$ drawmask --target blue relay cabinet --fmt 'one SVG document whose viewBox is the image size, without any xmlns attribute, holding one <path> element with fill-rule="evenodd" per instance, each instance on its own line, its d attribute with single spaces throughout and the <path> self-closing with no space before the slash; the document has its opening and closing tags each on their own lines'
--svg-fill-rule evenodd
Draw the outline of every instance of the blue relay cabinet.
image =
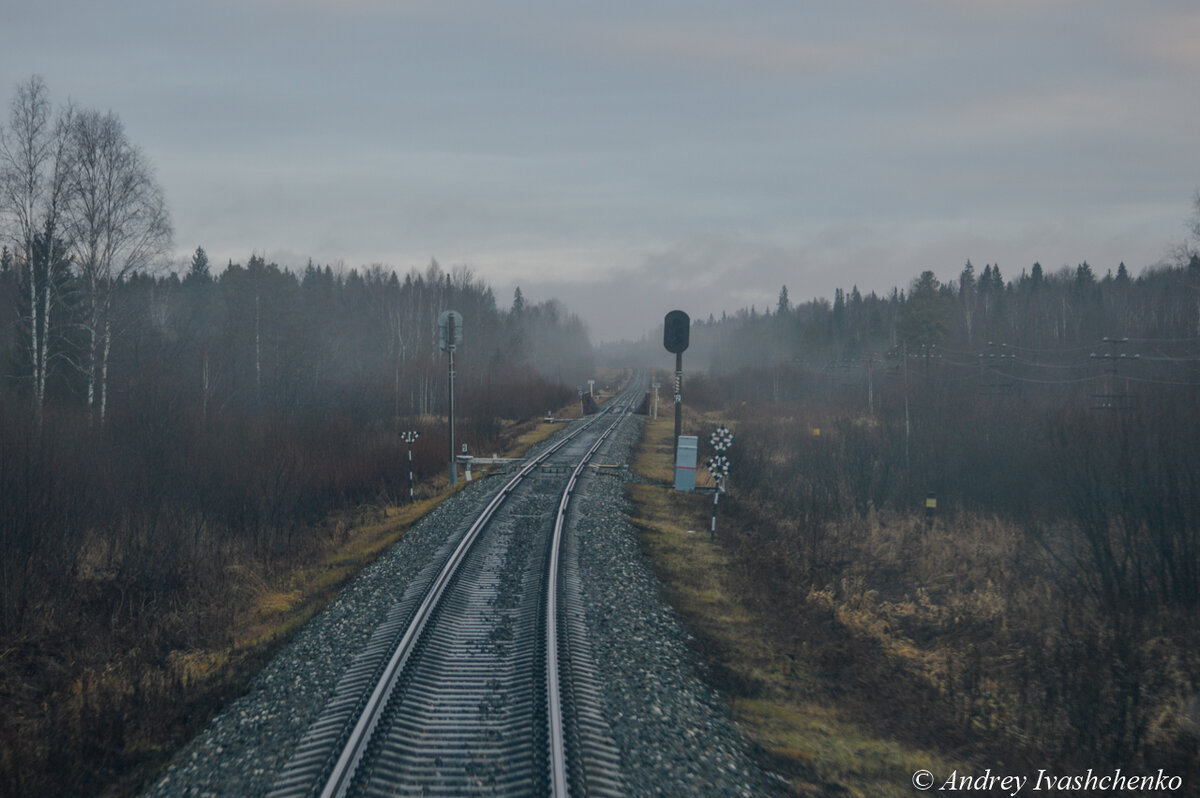
<svg viewBox="0 0 1200 798">
<path fill-rule="evenodd" d="M 698 436 L 679 436 L 677 446 L 675 472 L 675 489 L 681 491 L 693 491 L 695 487 L 695 479 L 697 463 L 698 443 Z"/>
</svg>

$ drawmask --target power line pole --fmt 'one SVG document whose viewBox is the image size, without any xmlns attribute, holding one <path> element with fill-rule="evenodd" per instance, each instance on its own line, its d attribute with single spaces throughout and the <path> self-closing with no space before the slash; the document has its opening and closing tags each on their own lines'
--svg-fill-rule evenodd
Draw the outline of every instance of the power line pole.
<svg viewBox="0 0 1200 798">
<path fill-rule="evenodd" d="M 449 383 L 449 398 L 448 403 L 449 411 L 449 483 L 452 488 L 457 484 L 457 466 L 455 456 L 455 398 L 454 393 L 455 371 L 454 361 L 455 345 L 449 344 L 448 351 Z M 452 316 L 449 324 L 451 340 L 453 339 L 454 325 Z"/>
<path fill-rule="evenodd" d="M 905 425 L 905 478 L 907 481 L 910 468 L 910 445 L 911 427 L 909 405 L 908 355 L 907 342 L 903 344 L 903 350 L 902 354 L 903 358 Z"/>
<path fill-rule="evenodd" d="M 1007 344 L 987 341 L 988 353 L 979 353 L 979 394 L 993 397 L 1009 395 L 1013 386 L 1011 380 L 1003 373 L 1005 361 L 1013 362 L 1014 355 L 1006 352 Z M 991 384 L 987 385 L 986 376 L 991 376 Z M 997 349 L 1001 350 L 998 354 Z M 984 368 L 986 362 L 987 368 Z"/>
<path fill-rule="evenodd" d="M 1110 345 L 1111 349 L 1110 354 L 1101 354 L 1091 353 L 1090 358 L 1108 362 L 1107 370 L 1108 374 L 1108 393 L 1098 394 L 1093 394 L 1094 404 L 1093 409 L 1106 410 L 1118 412 L 1129 412 L 1134 410 L 1133 396 L 1119 384 L 1119 362 L 1130 357 L 1117 351 L 1118 346 L 1128 343 L 1128 338 L 1113 338 L 1103 337 L 1102 342 Z M 1134 359 L 1141 356 L 1134 354 Z"/>
<path fill-rule="evenodd" d="M 867 378 L 869 415 L 873 418 L 875 413 L 874 408 L 874 396 L 872 374 L 872 369 L 874 357 L 872 353 L 864 357 L 864 361 L 867 369 Z"/>
<path fill-rule="evenodd" d="M 450 310 L 441 312 L 438 320 L 439 328 L 439 346 L 448 353 L 449 395 L 448 401 L 449 417 L 449 483 L 452 488 L 457 485 L 457 468 L 455 444 L 455 394 L 454 390 L 455 374 L 454 357 L 457 344 L 462 343 L 462 315 L 455 311 Z"/>
</svg>

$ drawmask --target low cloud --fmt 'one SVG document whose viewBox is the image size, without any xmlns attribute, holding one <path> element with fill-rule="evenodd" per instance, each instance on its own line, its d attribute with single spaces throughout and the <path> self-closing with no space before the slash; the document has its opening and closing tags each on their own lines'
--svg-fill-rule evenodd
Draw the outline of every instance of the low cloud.
<svg viewBox="0 0 1200 798">
<path fill-rule="evenodd" d="M 733 71 L 757 76 L 786 77 L 814 77 L 841 65 L 854 62 L 861 57 L 856 48 L 842 45 L 837 46 L 797 40 L 787 35 L 771 35 L 734 30 L 729 27 L 690 28 L 674 26 L 631 26 L 620 28 L 610 28 L 596 44 L 602 44 L 614 54 L 677 69 L 691 69 Z"/>
</svg>

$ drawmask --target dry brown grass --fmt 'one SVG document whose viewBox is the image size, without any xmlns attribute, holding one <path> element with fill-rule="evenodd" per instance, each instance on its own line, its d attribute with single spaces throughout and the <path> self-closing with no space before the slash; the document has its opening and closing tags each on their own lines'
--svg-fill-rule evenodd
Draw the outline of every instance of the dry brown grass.
<svg viewBox="0 0 1200 798">
<path fill-rule="evenodd" d="M 884 511 L 855 503 L 864 453 L 829 435 L 816 445 L 805 425 L 766 425 L 757 428 L 758 457 L 740 474 L 728 502 L 722 543 L 732 565 L 734 589 L 757 611 L 768 634 L 792 646 L 798 672 L 818 675 L 819 700 L 873 735 L 983 767 L 1003 765 L 1012 769 L 1161 766 L 1188 779 L 1200 772 L 1195 733 L 1185 710 L 1200 681 L 1194 615 L 1185 607 L 1113 612 L 1094 599 L 1071 552 L 1062 552 L 1071 538 L 1068 520 L 1042 521 L 1052 530 L 965 509 L 961 500 L 927 529 L 923 517 L 890 504 Z"/>
<path fill-rule="evenodd" d="M 0 724 L 0 795 L 75 794 L 121 796 L 139 793 L 179 747 L 240 690 L 277 648 L 323 607 L 350 578 L 398 540 L 416 522 L 451 494 L 445 473 L 418 486 L 416 503 L 410 505 L 360 508 L 345 512 L 306 532 L 310 543 L 290 562 L 263 562 L 244 550 L 235 550 L 200 528 L 197 552 L 210 551 L 221 563 L 206 577 L 204 594 L 177 596 L 162 604 L 123 609 L 106 624 L 85 624 L 88 597 L 106 600 L 118 589 L 109 564 L 112 552 L 95 545 L 79 553 L 80 617 L 48 616 L 39 619 L 40 635 L 6 639 L 0 651 L 0 701 L 6 708 Z M 505 429 L 506 456 L 516 456 L 562 428 L 534 419 Z M 555 415 L 579 414 L 575 402 Z"/>
<path fill-rule="evenodd" d="M 835 642 L 804 640 L 779 633 L 779 626 L 749 587 L 747 574 L 722 546 L 709 543 L 710 497 L 677 493 L 671 488 L 673 417 L 647 422 L 644 437 L 635 459 L 634 472 L 656 483 L 630 485 L 641 540 L 664 584 L 667 598 L 689 623 L 716 684 L 730 698 L 735 719 L 760 747 L 764 764 L 787 778 L 791 794 L 809 796 L 839 793 L 857 796 L 909 796 L 911 772 L 920 768 L 947 773 L 954 767 L 946 756 L 899 738 L 884 735 L 864 724 L 843 706 L 844 689 L 813 667 L 811 649 Z M 704 429 L 713 420 L 693 415 L 684 429 Z"/>
</svg>

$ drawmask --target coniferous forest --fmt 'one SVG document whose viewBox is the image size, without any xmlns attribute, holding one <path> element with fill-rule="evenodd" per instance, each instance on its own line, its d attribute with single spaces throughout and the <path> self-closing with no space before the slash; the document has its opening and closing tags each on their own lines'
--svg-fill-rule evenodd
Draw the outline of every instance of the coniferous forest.
<svg viewBox="0 0 1200 798">
<path fill-rule="evenodd" d="M 155 550 L 136 554 L 123 544 L 122 567 L 137 567 L 127 558 L 143 556 L 156 568 L 190 559 L 185 549 L 161 534 L 140 535 L 141 513 L 189 516 L 189 524 L 248 542 L 269 559 L 292 546 L 298 529 L 336 507 L 393 492 L 404 482 L 405 444 L 396 437 L 398 429 L 422 429 L 414 457 L 419 477 L 438 471 L 446 458 L 445 424 L 431 421 L 447 412 L 447 363 L 437 341 L 437 315 L 446 308 L 463 313 L 465 336 L 456 360 L 461 440 L 477 451 L 496 444 L 504 421 L 530 417 L 562 404 L 591 369 L 590 347 L 581 323 L 554 303 L 526 306 L 519 293 L 511 309 L 499 310 L 490 288 L 463 269 L 444 273 L 436 263 L 402 278 L 381 268 L 341 274 L 311 265 L 297 276 L 253 255 L 245 266 L 230 263 L 214 277 L 203 249 L 198 247 L 184 276 L 135 273 L 115 284 L 106 300 L 112 332 L 98 398 L 90 402 L 89 374 L 77 366 L 87 350 L 75 340 L 87 288 L 68 267 L 57 278 L 48 332 L 45 401 L 39 410 L 31 389 L 26 270 L 18 260 L 0 275 L 8 375 L 5 387 L 5 477 L 45 482 L 44 511 L 9 516 L 4 541 L 16 547 L 5 560 L 4 625 L 19 629 L 38 586 L 53 587 L 26 559 L 46 560 L 48 538 L 70 550 L 80 545 L 56 527 L 32 528 L 76 516 L 87 501 L 86 518 L 107 519 L 123 535 Z M 14 481 L 11 496 L 35 500 Z M 163 584 L 184 587 L 163 574 Z"/>
<path fill-rule="evenodd" d="M 347 540 L 347 530 L 404 503 L 408 447 L 398 433 L 416 429 L 415 477 L 430 484 L 444 471 L 447 452 L 447 361 L 438 344 L 437 317 L 447 309 L 462 313 L 465 338 L 456 355 L 458 440 L 477 453 L 503 448 L 511 427 L 566 404 L 599 360 L 618 367 L 666 365 L 658 333 L 594 353 L 582 322 L 558 302 L 498 301 L 489 285 L 465 267 L 339 269 L 312 263 L 296 273 L 253 253 L 245 263 L 212 264 L 202 246 L 177 263 L 168 204 L 151 165 L 114 114 L 51 105 L 45 85 L 35 77 L 17 87 L 0 145 L 0 508 L 0 794 L 87 793 L 134 788 L 252 668 L 232 628 L 249 606 L 287 605 L 294 590 L 285 580 Z M 796 661 L 839 680 L 835 701 L 884 734 L 985 761 L 1064 766 L 1165 767 L 1193 782 L 1200 774 L 1195 745 L 1200 725 L 1200 257 L 1185 247 L 1172 261 L 1133 272 L 1124 265 L 979 270 L 970 262 L 944 280 L 927 270 L 905 287 L 838 290 L 833 298 L 792 302 L 784 286 L 774 307 L 693 319 L 683 393 L 688 410 L 727 421 L 738 435 L 719 543 L 739 565 L 745 596 L 770 617 L 764 635 L 806 642 Z"/>
<path fill-rule="evenodd" d="M 447 362 L 437 343 L 437 314 L 448 308 L 463 314 L 464 339 L 456 356 L 457 440 L 476 452 L 502 449 L 504 431 L 515 421 L 540 416 L 574 398 L 576 384 L 591 372 L 591 349 L 581 323 L 554 302 L 526 306 L 519 290 L 510 309 L 499 309 L 490 288 L 463 269 L 444 273 L 436 263 L 403 276 L 377 268 L 340 274 L 313 265 L 296 275 L 255 257 L 214 274 L 198 248 L 185 275 L 136 273 L 114 284 L 109 301 L 113 332 L 103 387 L 104 415 L 88 398 L 88 373 L 77 364 L 87 355 L 77 333 L 86 287 L 68 266 L 59 277 L 50 323 L 44 405 L 35 406 L 28 339 L 27 268 L 16 258 L 0 275 L 0 320 L 6 357 L 0 478 L 5 511 L 0 522 L 0 630 L 11 653 L 4 664 L 45 674 L 46 659 L 64 657 L 68 672 L 77 669 L 73 645 L 85 646 L 87 662 L 121 661 L 121 649 L 156 662 L 226 628 L 247 582 L 285 572 L 328 541 L 327 517 L 356 508 L 403 503 L 408 475 L 403 429 L 420 431 L 412 453 L 417 481 L 444 475 L 447 452 Z M 62 749 L 63 757 L 83 756 L 119 769 L 123 704 L 169 699 L 170 691 L 95 688 L 110 703 L 87 707 L 86 688 L 61 731 L 80 745 L 101 750 Z M 6 729 L 5 740 L 20 747 L 20 729 Z"/>
<path fill-rule="evenodd" d="M 463 341 L 456 354 L 457 441 L 478 452 L 503 448 L 507 428 L 563 405 L 592 371 L 592 349 L 582 323 L 557 302 L 527 303 L 519 291 L 502 308 L 488 285 L 463 266 L 446 271 L 435 262 L 402 275 L 378 265 L 355 271 L 310 264 L 297 274 L 254 254 L 244 263 L 212 264 L 202 246 L 185 262 L 171 262 L 172 228 L 167 203 L 150 164 L 114 114 L 51 105 L 45 84 L 35 77 L 19 85 L 2 129 L 0 213 L 7 238 L 0 251 L 0 646 L 0 701 L 7 707 L 0 729 L 0 793 L 90 792 L 127 774 L 180 731 L 178 703 L 195 698 L 188 685 L 212 669 L 180 663 L 187 652 L 226 641 L 236 613 L 272 590 L 273 580 L 317 556 L 345 526 L 337 517 L 368 519 L 380 508 L 407 499 L 408 448 L 398 432 L 417 430 L 412 460 L 417 481 L 443 476 L 448 455 L 446 354 L 439 349 L 437 319 L 447 309 L 463 315 Z"/>
<path fill-rule="evenodd" d="M 1133 275 L 1122 263 L 1100 275 L 1086 262 L 1048 274 L 1038 263 L 1007 280 L 989 263 L 980 274 L 970 262 L 945 283 L 930 271 L 884 296 L 852 290 L 793 306 L 784 287 L 776 307 L 696 321 L 685 360 L 684 401 L 709 423 L 727 422 L 736 435 L 720 542 L 734 557 L 747 599 L 771 619 L 769 636 L 794 644 L 795 663 L 829 680 L 828 700 L 875 733 L 977 762 L 1066 770 L 1106 767 L 1178 774 L 1190 786 L 1200 772 L 1196 743 L 1200 722 L 1200 470 L 1200 257 L 1185 247 L 1181 256 Z M 619 353 L 665 361 L 650 338 Z"/>
</svg>

